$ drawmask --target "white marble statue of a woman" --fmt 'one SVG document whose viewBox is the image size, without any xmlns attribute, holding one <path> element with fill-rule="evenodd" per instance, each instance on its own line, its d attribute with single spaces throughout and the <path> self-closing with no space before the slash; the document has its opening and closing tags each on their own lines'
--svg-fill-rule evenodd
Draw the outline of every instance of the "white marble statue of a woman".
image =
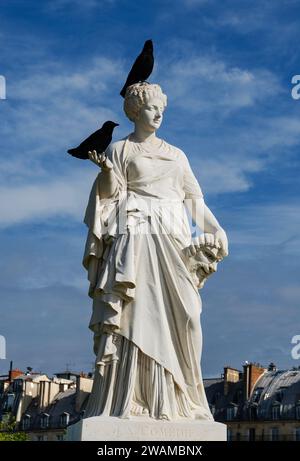
<svg viewBox="0 0 300 461">
<path fill-rule="evenodd" d="M 202 243 L 217 249 L 223 257 L 227 254 L 227 235 L 206 205 L 199 185 L 183 152 L 156 136 L 156 131 L 160 127 L 167 99 L 158 84 L 138 83 L 127 88 L 124 105 L 125 114 L 134 124 L 134 131 L 124 139 L 111 144 L 105 154 L 90 153 L 90 158 L 103 169 L 95 181 L 90 196 L 85 218 L 89 230 L 83 263 L 87 270 L 90 283 L 89 293 L 93 300 L 93 311 L 89 327 L 94 333 L 94 349 L 96 356 L 95 377 L 85 416 L 115 416 L 123 418 L 139 416 L 170 420 L 187 419 L 213 420 L 203 386 L 200 364 L 202 341 L 200 321 L 201 301 L 198 290 L 183 256 L 184 249 L 189 248 L 191 258 L 199 248 L 192 243 L 187 208 L 196 224 L 203 230 Z"/>
</svg>

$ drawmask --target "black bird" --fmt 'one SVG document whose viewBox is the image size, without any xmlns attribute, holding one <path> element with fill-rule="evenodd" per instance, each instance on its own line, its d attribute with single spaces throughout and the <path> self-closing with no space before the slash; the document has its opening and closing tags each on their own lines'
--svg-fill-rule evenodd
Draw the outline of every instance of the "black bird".
<svg viewBox="0 0 300 461">
<path fill-rule="evenodd" d="M 136 59 L 128 75 L 126 82 L 121 91 L 120 94 L 123 97 L 125 97 L 127 87 L 138 82 L 147 80 L 151 73 L 153 69 L 154 64 L 153 49 L 153 44 L 152 40 L 147 40 L 144 44 L 143 50 L 140 54 Z"/>
<path fill-rule="evenodd" d="M 81 143 L 78 147 L 68 150 L 69 154 L 80 159 L 88 159 L 88 152 L 95 150 L 99 153 L 103 153 L 111 142 L 112 138 L 112 134 L 115 127 L 120 124 L 110 121 L 106 121 L 101 128 L 96 131 Z"/>
</svg>

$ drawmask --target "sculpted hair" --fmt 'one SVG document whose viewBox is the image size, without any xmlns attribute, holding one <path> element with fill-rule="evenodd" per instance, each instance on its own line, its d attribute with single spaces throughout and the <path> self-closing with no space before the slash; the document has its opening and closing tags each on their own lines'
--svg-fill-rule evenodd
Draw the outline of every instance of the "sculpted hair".
<svg viewBox="0 0 300 461">
<path fill-rule="evenodd" d="M 126 115 L 130 121 L 134 122 L 138 118 L 141 107 L 148 102 L 151 98 L 159 98 L 163 102 L 164 108 L 167 106 L 167 97 L 162 91 L 161 87 L 157 84 L 151 84 L 144 82 L 140 82 L 132 85 L 127 88 L 124 101 L 124 110 Z"/>
</svg>

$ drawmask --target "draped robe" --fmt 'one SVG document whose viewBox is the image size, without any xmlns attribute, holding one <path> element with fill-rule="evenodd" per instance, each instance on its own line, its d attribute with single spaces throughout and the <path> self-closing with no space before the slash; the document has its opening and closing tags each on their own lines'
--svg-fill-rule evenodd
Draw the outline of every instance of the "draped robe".
<svg viewBox="0 0 300 461">
<path fill-rule="evenodd" d="M 202 192 L 185 155 L 181 150 L 158 138 L 154 144 L 136 143 L 129 137 L 110 145 L 106 153 L 112 162 L 117 181 L 115 193 L 108 199 L 101 199 L 101 174 L 97 177 L 92 188 L 85 216 L 88 232 L 83 264 L 87 270 L 90 283 L 89 294 L 93 299 L 93 311 L 89 327 L 94 333 L 94 349 L 96 356 L 96 367 L 93 388 L 87 407 L 85 417 L 101 415 L 108 415 L 126 418 L 133 416 L 147 416 L 157 419 L 213 419 L 208 406 L 203 385 L 200 365 L 202 338 L 200 322 L 201 304 L 200 296 L 182 257 L 182 250 L 191 243 L 191 233 L 184 202 L 188 199 L 203 199 Z"/>
</svg>

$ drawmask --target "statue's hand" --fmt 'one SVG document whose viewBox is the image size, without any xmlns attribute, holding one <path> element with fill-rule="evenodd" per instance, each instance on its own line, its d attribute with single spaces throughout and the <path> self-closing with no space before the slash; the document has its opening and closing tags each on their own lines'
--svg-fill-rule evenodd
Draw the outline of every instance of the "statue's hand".
<svg viewBox="0 0 300 461">
<path fill-rule="evenodd" d="M 220 249 L 220 244 L 216 242 L 214 234 L 208 233 L 204 233 L 197 237 L 193 239 L 193 240 L 189 248 L 190 257 L 191 256 L 195 256 L 197 252 L 204 248 L 212 248 Z"/>
<path fill-rule="evenodd" d="M 112 169 L 113 168 L 113 164 L 105 154 L 105 153 L 98 154 L 96 150 L 94 150 L 88 152 L 89 159 L 98 166 L 104 171 L 108 171 Z"/>
<path fill-rule="evenodd" d="M 226 233 L 224 230 L 225 229 L 220 228 L 214 235 L 215 242 L 215 246 L 220 248 L 220 254 L 224 257 L 228 256 L 228 241 Z"/>
<path fill-rule="evenodd" d="M 228 255 L 228 242 L 226 232 L 221 228 L 213 234 L 211 233 L 205 233 L 195 238 L 189 248 L 189 252 L 190 256 L 195 256 L 198 251 L 204 248 L 204 249 L 213 250 L 213 251 L 217 250 L 218 257 L 222 259 Z"/>
</svg>

